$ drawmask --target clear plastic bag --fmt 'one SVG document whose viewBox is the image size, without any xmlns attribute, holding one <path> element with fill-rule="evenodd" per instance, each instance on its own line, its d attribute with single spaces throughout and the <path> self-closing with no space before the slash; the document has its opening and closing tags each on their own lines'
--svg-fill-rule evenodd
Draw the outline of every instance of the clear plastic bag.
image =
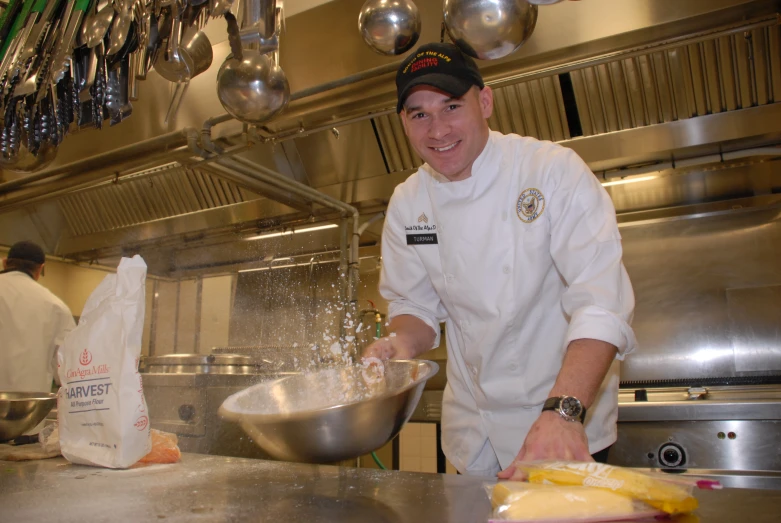
<svg viewBox="0 0 781 523">
<path fill-rule="evenodd" d="M 648 471 L 643 471 L 593 462 L 555 461 L 515 463 L 516 470 L 531 483 L 567 486 L 586 486 L 613 492 L 646 503 L 652 507 L 670 515 L 690 513 L 698 507 L 698 501 L 693 495 L 694 488 L 714 490 L 721 488 L 720 482 L 680 476 L 672 476 L 668 474 Z"/>
<path fill-rule="evenodd" d="M 547 485 L 513 481 L 504 481 L 494 485 L 486 486 L 493 508 L 492 516 L 489 522 L 545 523 L 564 522 L 588 523 L 593 522 L 645 520 L 664 514 L 644 503 L 610 491 L 592 487 Z"/>
<path fill-rule="evenodd" d="M 152 448 L 150 452 L 139 460 L 137 464 L 166 464 L 175 463 L 179 461 L 181 457 L 181 453 L 178 447 L 178 438 L 176 434 L 151 429 L 151 434 Z"/>
</svg>

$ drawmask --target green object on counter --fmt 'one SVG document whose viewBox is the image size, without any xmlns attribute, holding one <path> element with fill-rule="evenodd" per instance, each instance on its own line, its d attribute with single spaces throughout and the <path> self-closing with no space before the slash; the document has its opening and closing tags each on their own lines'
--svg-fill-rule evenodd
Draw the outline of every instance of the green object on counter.
<svg viewBox="0 0 781 523">
<path fill-rule="evenodd" d="M 375 334 L 376 338 L 380 338 L 381 336 L 382 327 L 382 323 L 380 314 L 376 314 L 375 318 L 376 326 L 376 330 Z"/>
<path fill-rule="evenodd" d="M 371 455 L 373 459 L 380 469 L 384 470 L 388 470 L 387 469 L 379 458 L 376 454 L 375 452 L 371 452 Z"/>
</svg>

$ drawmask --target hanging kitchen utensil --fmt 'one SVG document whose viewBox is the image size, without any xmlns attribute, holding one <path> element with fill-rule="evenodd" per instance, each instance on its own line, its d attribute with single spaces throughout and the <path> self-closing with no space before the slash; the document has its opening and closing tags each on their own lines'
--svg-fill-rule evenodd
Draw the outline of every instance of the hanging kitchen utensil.
<svg viewBox="0 0 781 523">
<path fill-rule="evenodd" d="M 107 57 L 118 53 L 125 44 L 130 28 L 132 18 L 130 0 L 119 0 L 118 7 L 120 8 L 114 17 L 110 31 L 109 38 L 109 44 L 106 53 Z"/>
<path fill-rule="evenodd" d="M 164 78 L 172 82 L 182 82 L 190 79 L 193 65 L 189 60 L 189 56 L 180 53 L 180 42 L 182 29 L 180 5 L 178 0 L 175 0 L 172 6 L 172 18 L 171 31 L 169 36 L 165 53 L 160 53 L 155 63 L 155 70 Z"/>
<path fill-rule="evenodd" d="M 16 18 L 24 4 L 24 0 L 11 0 L 5 8 L 0 17 L 0 49 L 5 41 Z"/>
<path fill-rule="evenodd" d="M 15 87 L 14 94 L 15 97 L 24 97 L 31 94 L 36 93 L 36 97 L 30 102 L 34 104 L 40 99 L 37 94 L 41 91 L 52 69 L 53 59 L 58 47 L 60 44 L 64 35 L 65 26 L 75 5 L 76 0 L 68 0 L 63 9 L 59 17 L 55 19 L 51 25 L 44 42 L 34 62 L 30 68 L 27 77 L 20 79 L 20 83 Z"/>
<path fill-rule="evenodd" d="M 57 48 L 56 53 L 52 61 L 52 78 L 55 83 L 63 77 L 65 71 L 67 59 L 72 56 L 77 36 L 86 12 L 90 4 L 90 0 L 76 0 L 75 4 L 68 19 L 68 22 L 62 38 Z"/>
<path fill-rule="evenodd" d="M 8 54 L 3 58 L 2 69 L 6 85 L 10 91 L 15 80 L 23 63 L 26 63 L 27 57 L 21 58 L 33 38 L 32 34 L 40 17 L 43 13 L 47 4 L 46 0 L 36 0 L 27 16 L 26 22 L 19 32 L 16 38 L 16 42 L 12 49 L 9 47 Z M 31 46 L 35 47 L 34 41 Z"/>
<path fill-rule="evenodd" d="M 94 17 L 90 18 L 85 22 L 83 32 L 82 38 L 85 40 L 88 47 L 93 48 L 102 42 L 108 31 L 111 26 L 115 13 L 112 2 L 110 0 L 101 5 Z"/>
<path fill-rule="evenodd" d="M 84 62 L 80 63 L 83 67 L 84 75 L 78 85 L 79 91 L 78 96 L 79 102 L 88 102 L 91 98 L 91 89 L 94 84 L 95 78 L 97 72 L 99 56 L 98 56 L 100 45 L 93 48 L 86 48 L 87 50 Z"/>
<path fill-rule="evenodd" d="M 142 60 L 139 69 L 136 73 L 137 78 L 142 79 L 146 79 L 147 74 L 157 59 L 161 43 L 161 33 L 160 29 L 167 21 L 164 14 L 158 16 L 151 14 L 149 18 L 148 35 L 146 45 L 146 49 L 141 53 Z"/>
<path fill-rule="evenodd" d="M 514 52 L 531 36 L 536 24 L 538 7 L 523 0 L 444 0 L 444 23 L 447 31 L 454 43 L 460 47 L 462 51 L 474 58 L 489 60 L 501 58 Z"/>
<path fill-rule="evenodd" d="M 131 82 L 136 80 L 133 77 L 130 67 L 129 57 L 125 57 L 121 63 L 119 72 L 120 88 L 120 98 L 121 102 L 120 115 L 119 120 L 123 121 L 129 117 L 132 113 L 132 105 L 130 102 L 130 94 Z M 134 52 L 131 56 L 137 56 Z"/>
<path fill-rule="evenodd" d="M 8 98 L 8 93 L 11 89 L 12 80 L 9 76 L 8 72 L 11 65 L 16 56 L 16 51 L 24 45 L 22 32 L 33 6 L 37 0 L 26 0 L 20 13 L 15 19 L 12 25 L 7 38 L 0 48 L 0 86 L 2 86 L 3 99 Z"/>
<path fill-rule="evenodd" d="M 221 66 L 217 78 L 217 91 L 219 100 L 227 112 L 239 120 L 251 124 L 263 123 L 277 114 L 287 106 L 290 94 L 289 85 L 284 73 L 277 63 L 267 55 L 251 49 L 242 49 L 238 25 L 235 16 L 227 12 L 224 16 L 228 24 L 228 37 L 232 52 Z"/>
<path fill-rule="evenodd" d="M 223 16 L 230 11 L 231 8 L 234 3 L 234 0 L 211 0 L 211 6 L 210 11 L 212 18 Z"/>
<path fill-rule="evenodd" d="M 358 25 L 359 31 L 365 42 L 372 50 L 383 55 L 396 55 L 403 54 L 414 46 L 420 36 L 421 26 L 421 20 L 417 6 L 410 0 L 399 0 L 392 2 L 385 0 L 367 0 L 362 7 L 359 16 Z"/>
<path fill-rule="evenodd" d="M 189 86 L 189 80 L 182 82 L 177 82 L 167 111 L 164 120 L 164 124 L 168 125 L 168 122 L 174 119 L 177 113 L 186 92 Z"/>
</svg>

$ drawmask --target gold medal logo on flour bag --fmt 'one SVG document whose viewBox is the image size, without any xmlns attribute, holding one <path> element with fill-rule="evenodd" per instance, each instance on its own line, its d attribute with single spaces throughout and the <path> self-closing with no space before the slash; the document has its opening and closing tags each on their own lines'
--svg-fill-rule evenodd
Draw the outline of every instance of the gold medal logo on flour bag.
<svg viewBox="0 0 781 523">
<path fill-rule="evenodd" d="M 517 202 L 516 209 L 518 217 L 525 223 L 530 223 L 537 219 L 543 212 L 545 208 L 545 197 L 538 189 L 532 188 L 524 190 L 520 195 Z"/>
</svg>

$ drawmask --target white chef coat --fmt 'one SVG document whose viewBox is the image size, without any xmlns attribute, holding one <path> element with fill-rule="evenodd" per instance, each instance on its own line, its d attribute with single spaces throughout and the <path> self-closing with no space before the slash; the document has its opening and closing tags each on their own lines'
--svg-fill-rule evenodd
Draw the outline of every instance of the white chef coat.
<svg viewBox="0 0 781 523">
<path fill-rule="evenodd" d="M 61 344 L 66 333 L 76 326 L 70 310 L 60 299 L 24 272 L 12 271 L 0 275 L 0 362 L 0 390 L 24 392 L 50 392 L 56 367 L 56 347 Z"/>
<path fill-rule="evenodd" d="M 634 294 L 622 261 L 622 249 L 614 209 L 609 196 L 582 160 L 571 150 L 549 142 L 491 131 L 486 147 L 473 164 L 471 178 L 451 183 L 426 164 L 396 188 L 389 205 L 382 238 L 381 294 L 389 301 L 389 318 L 408 313 L 426 322 L 437 333 L 434 347 L 439 345 L 439 322 L 446 322 L 448 360 L 442 419 L 444 453 L 461 473 L 492 475 L 511 464 L 556 380 L 568 345 L 573 339 L 592 338 L 616 345 L 619 360 L 637 345 L 630 323 L 634 307 Z M 615 360 L 586 418 L 585 428 L 591 454 L 616 442 L 618 364 Z"/>
</svg>

